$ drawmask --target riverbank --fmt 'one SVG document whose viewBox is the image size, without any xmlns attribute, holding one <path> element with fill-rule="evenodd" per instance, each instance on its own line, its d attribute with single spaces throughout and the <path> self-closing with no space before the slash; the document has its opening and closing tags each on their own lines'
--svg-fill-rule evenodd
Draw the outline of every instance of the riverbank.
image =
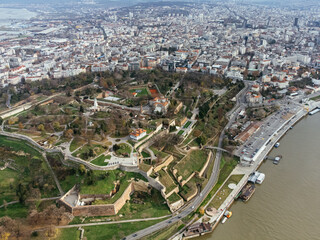
<svg viewBox="0 0 320 240">
<path fill-rule="evenodd" d="M 264 161 L 266 157 L 273 148 L 275 143 L 279 141 L 287 132 L 294 125 L 308 114 L 307 110 L 301 107 L 301 109 L 289 119 L 282 124 L 264 143 L 262 149 L 256 157 L 256 159 L 252 165 L 248 167 L 249 166 L 244 166 L 238 165 L 230 175 L 243 174 L 245 175 L 238 184 L 236 188 L 232 191 L 223 203 L 218 209 L 217 214 L 211 217 L 207 215 L 203 216 L 210 219 L 209 221 L 212 225 L 212 230 L 201 235 L 210 233 L 214 230 L 220 221 L 223 217 L 225 211 L 230 208 L 233 203 L 235 198 L 247 182 L 249 177 L 251 173 L 257 170 Z M 214 197 L 218 193 L 224 184 L 228 179 L 225 180 L 225 181 L 217 191 Z M 200 223 L 203 221 L 203 217 L 196 221 Z M 208 207 L 209 203 L 204 207 Z M 192 237 L 199 237 L 196 235 Z"/>
<path fill-rule="evenodd" d="M 281 139 L 279 148 L 273 148 L 269 155 L 274 156 L 281 154 L 283 158 L 279 165 L 275 165 L 269 160 L 263 162 L 258 171 L 266 173 L 266 178 L 262 185 L 257 185 L 255 194 L 249 202 L 235 201 L 230 208 L 233 213 L 233 217 L 224 224 L 219 224 L 213 233 L 199 238 L 199 240 L 224 240 L 226 235 L 228 239 L 243 239 L 252 240 L 259 239 L 263 240 L 286 239 L 296 240 L 305 239 L 318 239 L 320 232 L 319 226 L 320 222 L 319 217 L 320 211 L 318 204 L 320 197 L 318 189 L 320 163 L 319 160 L 320 149 L 318 147 L 318 141 L 320 133 L 320 113 L 313 116 L 307 116 L 301 119 L 298 124 Z"/>
</svg>

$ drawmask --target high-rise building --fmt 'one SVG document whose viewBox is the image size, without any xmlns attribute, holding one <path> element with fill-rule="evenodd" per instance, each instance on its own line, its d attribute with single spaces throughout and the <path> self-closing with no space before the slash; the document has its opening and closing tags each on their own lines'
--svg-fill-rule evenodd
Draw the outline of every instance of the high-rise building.
<svg viewBox="0 0 320 240">
<path fill-rule="evenodd" d="M 298 18 L 296 17 L 294 21 L 294 26 L 297 27 L 298 27 Z"/>
<path fill-rule="evenodd" d="M 132 21 L 133 17 L 133 12 L 129 12 L 129 20 Z"/>
</svg>

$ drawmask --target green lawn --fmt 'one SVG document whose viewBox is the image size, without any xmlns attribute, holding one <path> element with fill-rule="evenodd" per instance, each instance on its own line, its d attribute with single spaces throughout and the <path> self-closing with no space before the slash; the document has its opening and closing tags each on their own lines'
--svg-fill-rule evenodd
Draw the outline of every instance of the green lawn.
<svg viewBox="0 0 320 240">
<path fill-rule="evenodd" d="M 137 179 L 141 179 L 146 181 L 144 177 L 141 175 L 137 173 L 131 172 L 125 172 L 118 170 L 114 170 L 112 171 L 107 171 L 107 175 L 106 175 L 106 171 L 93 171 L 94 175 L 95 175 L 97 180 L 95 184 L 91 185 L 87 185 L 85 184 L 81 185 L 81 189 L 80 193 L 83 194 L 107 194 L 111 192 L 114 188 L 114 182 L 117 180 L 121 181 L 120 182 L 120 188 L 113 198 L 106 200 L 108 203 L 116 201 L 117 198 L 122 195 L 123 192 L 129 184 L 129 180 L 132 178 Z M 104 178 L 102 176 L 107 176 Z"/>
<path fill-rule="evenodd" d="M 140 166 L 139 167 L 142 171 L 147 172 L 152 166 L 148 164 L 142 163 L 138 165 Z"/>
<path fill-rule="evenodd" d="M 75 184 L 80 183 L 81 183 L 81 182 L 84 178 L 84 176 L 77 174 L 72 174 L 74 175 L 69 175 L 64 178 L 64 180 L 61 180 L 59 181 L 62 188 L 65 192 L 69 191 Z"/>
<path fill-rule="evenodd" d="M 101 154 L 108 149 L 105 149 L 107 148 L 97 144 L 90 144 L 92 145 L 87 144 L 85 145 L 77 151 L 73 153 L 72 152 L 72 156 L 76 157 L 80 157 L 82 159 L 87 160 L 93 157 L 95 157 Z M 92 149 L 93 156 L 90 156 L 90 152 Z"/>
<path fill-rule="evenodd" d="M 47 164 L 44 160 L 40 152 L 24 141 L 12 138 L 5 137 L 0 135 L 1 158 L 0 161 L 3 165 L 2 159 L 11 160 L 12 164 L 16 170 L 14 170 L 7 168 L 4 170 L 0 171 L 0 206 L 5 199 L 8 202 L 16 200 L 16 186 L 19 181 L 27 185 L 32 183 L 40 189 L 42 197 L 53 197 L 58 195 L 58 191 Z"/>
<path fill-rule="evenodd" d="M 132 146 L 136 145 L 134 144 L 136 143 L 132 140 L 130 138 L 127 142 Z"/>
<path fill-rule="evenodd" d="M 28 153 L 33 156 L 41 157 L 41 155 L 38 150 L 37 150 L 31 145 L 30 145 L 25 141 L 0 135 L 0 147 L 9 147 L 14 151 L 23 151 L 26 153 Z"/>
<path fill-rule="evenodd" d="M 152 189 L 150 194 L 142 192 L 136 192 L 131 195 L 131 200 L 128 201 L 119 212 L 116 216 L 107 216 L 89 217 L 85 218 L 84 223 L 89 223 L 94 222 L 98 220 L 102 221 L 106 221 L 110 220 L 115 221 L 131 219 L 139 219 L 155 217 L 159 217 L 164 216 L 172 214 L 171 213 L 167 205 L 165 200 L 162 196 L 160 192 L 154 189 Z M 76 224 L 80 223 L 80 219 L 76 217 L 71 224 Z M 142 203 L 136 203 L 137 195 L 140 202 L 142 199 Z"/>
<path fill-rule="evenodd" d="M 163 221 L 163 219 L 159 219 L 161 220 L 144 221 L 140 222 L 124 223 L 119 224 L 103 225 L 92 226 L 88 227 L 84 227 L 85 231 L 84 235 L 87 239 L 92 240 L 90 239 L 97 240 L 118 240 L 122 239 L 126 236 L 145 228 L 146 228 L 155 224 L 161 221 Z"/>
<path fill-rule="evenodd" d="M 165 159 L 168 155 L 167 153 L 160 151 L 154 147 L 151 146 L 150 149 L 151 150 L 154 152 L 155 156 L 161 158 L 161 159 Z"/>
<path fill-rule="evenodd" d="M 168 199 L 169 202 L 172 203 L 179 201 L 181 198 L 177 193 L 173 193 L 173 195 L 172 193 Z"/>
<path fill-rule="evenodd" d="M 6 168 L 5 170 L 0 171 L 0 205 L 2 205 L 4 199 L 5 200 L 8 202 L 12 201 L 17 200 L 16 194 L 14 189 L 13 189 L 15 185 L 18 178 L 19 178 L 19 174 L 15 171 L 11 169 Z"/>
<path fill-rule="evenodd" d="M 132 150 L 131 146 L 125 143 L 122 143 L 118 145 L 120 147 L 116 152 L 117 155 L 128 156 L 130 156 Z"/>
<path fill-rule="evenodd" d="M 244 174 L 240 174 L 242 175 L 233 175 L 229 177 L 229 178 L 220 190 L 216 195 L 212 201 L 209 206 L 218 209 L 225 200 L 230 194 L 233 191 L 227 186 L 232 183 L 237 184 L 239 183 L 242 178 L 243 178 Z"/>
<path fill-rule="evenodd" d="M 108 162 L 105 162 L 106 159 L 110 159 L 111 157 L 110 155 L 106 156 L 105 155 L 101 155 L 92 161 L 90 162 L 93 164 L 100 166 L 104 166 L 108 165 Z"/>
<path fill-rule="evenodd" d="M 81 146 L 86 143 L 86 141 L 80 138 L 74 138 L 71 143 L 70 146 L 70 152 L 73 152 L 74 151 Z"/>
<path fill-rule="evenodd" d="M 57 237 L 54 239 L 59 239 L 63 240 L 67 239 L 68 240 L 79 240 L 80 238 L 80 230 L 79 230 L 76 228 L 66 228 L 64 229 L 59 229 L 58 232 L 59 230 Z"/>
<path fill-rule="evenodd" d="M 178 135 L 182 135 L 184 132 L 185 131 L 181 130 L 178 132 Z"/>
<path fill-rule="evenodd" d="M 188 128 L 192 122 L 190 121 L 188 121 L 184 126 L 183 128 Z"/>
<path fill-rule="evenodd" d="M 177 187 L 177 186 L 174 182 L 170 176 L 166 171 L 162 170 L 161 170 L 157 173 L 159 173 L 159 179 L 162 184 L 166 187 L 166 191 L 165 192 L 166 194 L 170 193 L 173 189 Z"/>
<path fill-rule="evenodd" d="M 128 91 L 132 93 L 136 92 L 137 92 L 137 93 L 136 97 L 147 96 L 148 96 L 148 92 L 146 88 L 141 88 L 143 89 L 132 89 Z"/>
<path fill-rule="evenodd" d="M 197 181 L 196 183 L 195 178 L 194 176 L 191 180 L 182 187 L 181 186 L 181 191 L 178 193 L 186 200 L 194 194 L 197 190 Z"/>
<path fill-rule="evenodd" d="M 118 215 L 122 214 L 124 216 L 121 218 L 119 218 L 119 220 L 123 218 L 127 219 L 142 218 L 160 217 L 161 216 L 170 215 L 171 213 L 165 201 L 160 192 L 152 188 L 151 195 L 147 193 L 142 192 L 136 193 L 139 195 L 139 199 L 143 200 L 143 204 L 139 204 L 134 202 L 136 192 L 131 196 L 131 200 L 119 211 Z"/>
<path fill-rule="evenodd" d="M 111 192 L 114 188 L 114 181 L 115 181 L 119 178 L 118 176 L 120 172 L 121 171 L 114 170 L 116 171 L 108 171 L 108 176 L 107 178 L 102 180 L 98 180 L 94 185 L 87 185 L 85 184 L 81 185 L 81 189 L 80 193 L 83 194 L 107 194 Z M 94 174 L 96 178 L 101 178 L 99 177 L 106 174 L 106 171 L 94 171 Z"/>
<path fill-rule="evenodd" d="M 149 158 L 150 156 L 150 154 L 148 152 L 144 151 L 141 152 L 141 153 L 144 158 Z"/>
<path fill-rule="evenodd" d="M 199 143 L 198 143 L 197 139 L 193 140 L 189 145 L 191 147 L 200 147 Z"/>
<path fill-rule="evenodd" d="M 203 202 L 202 202 L 201 206 L 203 206 L 208 203 L 208 202 L 220 187 L 223 183 L 228 177 L 236 166 L 238 158 L 236 157 L 232 158 L 227 155 L 223 154 L 224 164 L 221 166 L 220 164 L 220 169 L 218 181 L 214 187 L 210 192 Z"/>
<path fill-rule="evenodd" d="M 193 132 L 190 134 L 189 134 L 187 138 L 183 141 L 183 145 L 189 144 L 195 137 L 193 136 Z"/>
<path fill-rule="evenodd" d="M 6 211 L 4 208 L 0 208 L 0 217 L 7 216 L 11 217 L 12 218 L 26 218 L 28 214 L 28 207 L 26 206 L 21 205 L 20 203 L 15 203 L 17 204 L 8 205 Z M 2 203 L 1 204 L 2 206 Z"/>
<path fill-rule="evenodd" d="M 175 169 L 177 169 L 179 175 L 185 180 L 194 172 L 200 172 L 200 171 L 204 165 L 207 159 L 208 153 L 204 150 L 194 150 L 188 155 L 184 158 L 176 165 L 175 164 Z"/>
</svg>

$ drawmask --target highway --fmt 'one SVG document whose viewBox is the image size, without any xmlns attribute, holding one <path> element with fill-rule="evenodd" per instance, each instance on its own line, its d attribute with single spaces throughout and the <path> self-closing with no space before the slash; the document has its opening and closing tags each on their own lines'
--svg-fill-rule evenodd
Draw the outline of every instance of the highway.
<svg viewBox="0 0 320 240">
<path fill-rule="evenodd" d="M 220 163 L 222 155 L 222 151 L 221 150 L 223 141 L 225 134 L 225 130 L 229 128 L 234 121 L 236 117 L 241 110 L 240 105 L 244 98 L 244 94 L 248 88 L 248 86 L 246 83 L 246 87 L 240 91 L 236 97 L 237 99 L 235 107 L 231 110 L 229 116 L 231 116 L 228 123 L 225 127 L 220 135 L 219 139 L 218 148 L 215 159 L 212 173 L 207 184 L 203 189 L 201 193 L 196 196 L 181 212 L 167 220 L 158 223 L 145 229 L 141 230 L 126 237 L 126 240 L 135 240 L 149 235 L 170 225 L 175 223 L 181 219 L 187 216 L 198 208 L 210 192 L 215 185 L 218 179 L 219 175 L 219 171 Z"/>
</svg>

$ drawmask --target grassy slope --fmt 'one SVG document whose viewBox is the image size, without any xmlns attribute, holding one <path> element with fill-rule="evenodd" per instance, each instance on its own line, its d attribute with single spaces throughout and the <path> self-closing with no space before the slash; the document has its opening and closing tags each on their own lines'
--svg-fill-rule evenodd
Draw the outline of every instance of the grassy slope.
<svg viewBox="0 0 320 240">
<path fill-rule="evenodd" d="M 118 240 L 124 238 L 124 237 L 142 229 L 146 228 L 155 224 L 159 222 L 164 220 L 162 218 L 161 220 L 157 220 L 141 222 L 125 223 L 119 224 L 105 225 L 85 227 L 84 226 L 85 232 L 84 236 L 88 239 L 101 240 Z"/>
<path fill-rule="evenodd" d="M 8 168 L 0 172 L 0 206 L 4 199 L 8 202 L 16 199 L 15 194 L 15 186 L 20 180 L 26 183 L 32 180 L 30 175 L 26 170 L 29 166 L 31 156 L 32 157 L 37 157 L 42 160 L 41 167 L 48 175 L 49 179 L 44 179 L 47 183 L 53 185 L 53 189 L 49 191 L 41 190 L 42 197 L 46 197 L 57 196 L 58 192 L 54 181 L 49 172 L 49 169 L 40 152 L 35 149 L 24 141 L 16 139 L 12 139 L 4 136 L 0 136 L 0 146 L 15 152 L 22 151 L 30 155 L 20 156 L 13 153 L 7 152 L 2 153 L 2 157 L 8 159 L 14 160 L 14 165 L 20 169 L 19 171 L 15 171 Z M 31 169 L 28 170 L 31 171 Z"/>
<path fill-rule="evenodd" d="M 103 155 L 101 155 L 92 161 L 90 162 L 93 164 L 100 166 L 105 166 L 109 163 L 104 161 L 106 160 L 104 159 L 107 159 L 107 156 Z"/>
<path fill-rule="evenodd" d="M 175 166 L 175 167 L 178 171 L 178 174 L 182 176 L 184 178 L 182 179 L 187 179 L 193 172 L 197 171 L 199 172 L 202 168 L 206 161 L 208 156 L 206 152 L 202 150 L 196 150 L 194 151 L 193 151 L 186 157 Z"/>
</svg>

